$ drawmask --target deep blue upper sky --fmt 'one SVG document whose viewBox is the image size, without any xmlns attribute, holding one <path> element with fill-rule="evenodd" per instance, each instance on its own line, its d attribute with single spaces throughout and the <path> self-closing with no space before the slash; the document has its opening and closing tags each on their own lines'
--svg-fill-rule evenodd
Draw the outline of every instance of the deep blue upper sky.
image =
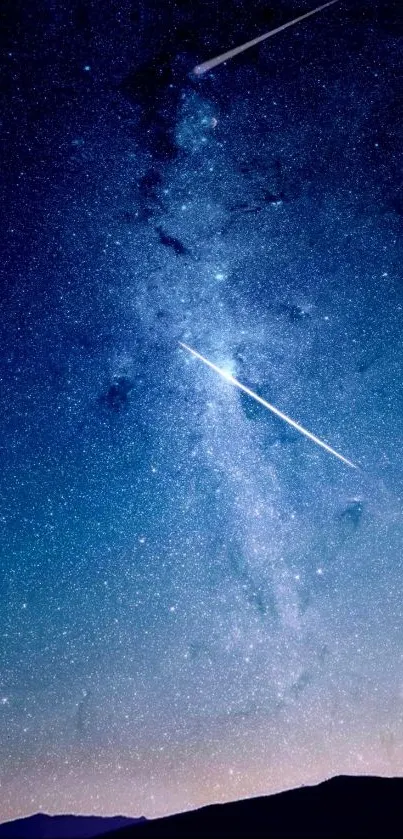
<svg viewBox="0 0 403 839">
<path fill-rule="evenodd" d="M 85 0 L 7 0 L 3 79 L 4 195 L 0 333 L 1 477 L 0 819 L 37 811 L 158 815 L 208 802 L 270 792 L 338 772 L 400 773 L 403 761 L 402 556 L 402 399 L 403 301 L 401 270 L 402 20 L 398 3 L 342 1 L 197 79 L 191 72 L 197 63 L 292 19 L 316 5 L 302 0 L 272 3 Z M 178 347 L 183 340 L 362 467 L 353 471 L 289 427 Z"/>
</svg>

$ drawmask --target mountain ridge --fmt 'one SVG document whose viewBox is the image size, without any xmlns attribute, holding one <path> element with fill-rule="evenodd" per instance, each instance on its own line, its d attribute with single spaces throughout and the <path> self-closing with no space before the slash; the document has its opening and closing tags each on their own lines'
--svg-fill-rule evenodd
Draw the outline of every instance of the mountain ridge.
<svg viewBox="0 0 403 839">
<path fill-rule="evenodd" d="M 213 804 L 197 809 L 149 820 L 145 818 L 81 816 L 48 816 L 40 814 L 0 825 L 0 839 L 94 839 L 101 836 L 105 839 L 146 839 L 150 837 L 185 837 L 194 839 L 222 837 L 260 837 L 312 837 L 332 838 L 374 837 L 394 839 L 403 835 L 402 803 L 403 799 L 403 777 L 350 776 L 338 775 L 315 785 L 308 785 L 267 796 L 260 796 L 222 804 Z M 48 832 L 43 832 L 45 825 Z"/>
<path fill-rule="evenodd" d="M 39 812 L 30 816 L 17 819 L 0 824 L 0 839 L 94 839 L 114 831 L 143 822 L 145 817 L 134 818 L 117 815 L 109 817 L 86 815 L 75 815 L 71 814 L 51 815 Z"/>
<path fill-rule="evenodd" d="M 124 828 L 106 835 L 104 839 L 145 839 L 149 837 L 167 837 L 201 839 L 253 837 L 257 839 L 280 837 L 333 838 L 374 837 L 394 839 L 403 835 L 402 803 L 403 799 L 403 778 L 364 776 L 347 776 L 339 775 L 313 786 L 304 786 L 269 796 L 252 798 L 224 804 L 213 804 L 199 809 L 145 822 L 132 828 Z"/>
</svg>

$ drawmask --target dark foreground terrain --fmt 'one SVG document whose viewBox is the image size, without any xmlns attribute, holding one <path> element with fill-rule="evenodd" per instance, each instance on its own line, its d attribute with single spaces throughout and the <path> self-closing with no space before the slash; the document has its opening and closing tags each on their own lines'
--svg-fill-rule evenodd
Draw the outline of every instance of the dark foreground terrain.
<svg viewBox="0 0 403 839">
<path fill-rule="evenodd" d="M 85 827 L 85 820 L 78 817 L 56 817 L 52 819 L 36 816 L 0 826 L 0 839 L 33 839 L 39 837 L 50 839 L 103 836 L 107 839 L 142 839 L 149 837 L 238 837 L 380 837 L 401 837 L 403 833 L 403 778 L 350 777 L 340 776 L 314 786 L 300 788 L 275 795 L 220 805 L 213 805 L 194 811 L 154 820 L 142 820 L 124 827 L 115 824 L 121 819 L 95 819 Z M 91 831 L 98 821 L 100 827 L 97 834 Z"/>
<path fill-rule="evenodd" d="M 119 832 L 122 828 L 136 824 L 141 823 L 144 819 L 134 819 L 120 816 L 112 817 L 82 816 L 66 815 L 50 816 L 42 813 L 38 813 L 30 817 L 19 819 L 0 825 L 0 839 L 92 839 L 103 836 L 112 832 Z"/>
</svg>

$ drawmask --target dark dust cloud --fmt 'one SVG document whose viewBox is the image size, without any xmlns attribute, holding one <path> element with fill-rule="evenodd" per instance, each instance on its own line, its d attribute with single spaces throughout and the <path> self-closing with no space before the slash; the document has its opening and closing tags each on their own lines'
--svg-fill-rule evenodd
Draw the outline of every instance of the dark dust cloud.
<svg viewBox="0 0 403 839">
<path fill-rule="evenodd" d="M 398 2 L 340 2 L 198 79 L 190 72 L 196 64 L 313 8 L 306 0 L 280 0 L 276 3 L 83 0 L 8 0 L 2 5 L 7 47 L 3 63 L 3 239 L 0 334 L 1 434 L 1 506 L 0 816 L 3 820 L 37 811 L 153 816 L 206 803 L 271 792 L 339 773 L 398 774 L 403 767 L 402 547 L 403 330 L 401 149 L 402 144 L 401 54 L 402 20 Z M 362 467 L 352 471 L 179 349 L 179 340 L 189 344 Z"/>
</svg>

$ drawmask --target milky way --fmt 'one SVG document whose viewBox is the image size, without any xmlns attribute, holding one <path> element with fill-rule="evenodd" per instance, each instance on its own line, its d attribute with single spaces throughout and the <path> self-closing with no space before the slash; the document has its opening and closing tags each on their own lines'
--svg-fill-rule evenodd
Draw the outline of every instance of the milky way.
<svg viewBox="0 0 403 839">
<path fill-rule="evenodd" d="M 253 28 L 241 0 L 218 10 L 214 4 L 102 3 L 76 1 L 67 8 L 48 1 L 34 17 L 10 5 L 5 107 L 7 224 L 1 323 L 1 509 L 0 817 L 4 820 L 37 811 L 155 816 L 209 802 L 268 793 L 338 773 L 400 773 L 403 762 L 402 558 L 402 320 L 399 171 L 399 23 L 396 5 L 371 2 L 359 13 L 343 2 L 262 46 L 196 80 L 190 71 L 200 60 L 308 11 L 306 4 L 257 4 Z M 188 343 L 362 466 L 352 471 L 183 352 L 177 342 Z"/>
</svg>

